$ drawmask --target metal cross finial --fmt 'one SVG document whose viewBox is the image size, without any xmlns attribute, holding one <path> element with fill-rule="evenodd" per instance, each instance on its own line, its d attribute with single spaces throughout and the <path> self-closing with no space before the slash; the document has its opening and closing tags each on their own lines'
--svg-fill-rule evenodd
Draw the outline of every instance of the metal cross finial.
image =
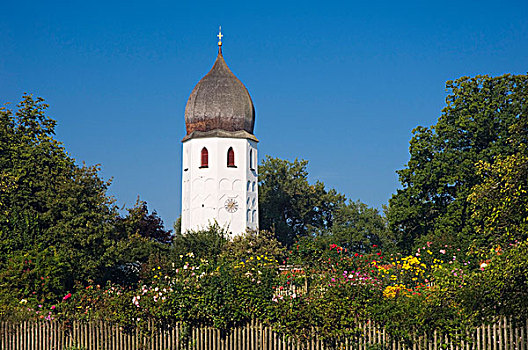
<svg viewBox="0 0 528 350">
<path fill-rule="evenodd" d="M 221 25 L 219 28 L 219 34 L 217 36 L 219 39 L 218 46 L 221 47 L 222 45 L 222 38 L 223 36 L 221 32 Z"/>
</svg>

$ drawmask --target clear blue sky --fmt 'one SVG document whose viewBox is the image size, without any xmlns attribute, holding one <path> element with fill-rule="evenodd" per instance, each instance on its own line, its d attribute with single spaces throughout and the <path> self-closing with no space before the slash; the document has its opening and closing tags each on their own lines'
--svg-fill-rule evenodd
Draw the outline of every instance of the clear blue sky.
<svg viewBox="0 0 528 350">
<path fill-rule="evenodd" d="M 435 124 L 445 103 L 445 81 L 479 74 L 500 75 L 505 73 L 524 74 L 528 69 L 528 1 L 289 1 L 128 1 L 124 2 L 90 1 L 29 1 L 2 1 L 0 16 L 0 102 L 18 102 L 25 91 L 44 97 L 51 106 L 48 114 L 58 121 L 57 135 L 71 155 L 80 162 L 102 165 L 102 177 L 114 179 L 110 191 L 120 205 L 132 206 L 138 195 L 171 226 L 180 213 L 181 171 L 181 140 L 185 134 L 184 108 L 192 88 L 211 67 L 216 55 L 218 25 L 223 27 L 224 56 L 229 66 L 248 88 L 256 108 L 256 135 L 261 141 L 259 145 L 260 159 L 265 155 L 293 160 L 297 157 L 309 160 L 310 181 L 320 180 L 351 198 L 380 208 L 399 187 L 395 170 L 402 168 L 408 160 L 408 143 L 414 126 Z"/>
</svg>

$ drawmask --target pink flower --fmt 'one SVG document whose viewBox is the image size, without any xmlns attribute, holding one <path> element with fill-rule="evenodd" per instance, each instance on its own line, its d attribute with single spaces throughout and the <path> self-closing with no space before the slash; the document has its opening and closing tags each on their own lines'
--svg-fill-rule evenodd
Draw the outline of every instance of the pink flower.
<svg viewBox="0 0 528 350">
<path fill-rule="evenodd" d="M 73 294 L 69 293 L 63 297 L 63 300 L 65 300 L 69 299 L 72 295 Z"/>
<path fill-rule="evenodd" d="M 57 307 L 54 305 L 50 308 L 53 310 Z"/>
<path fill-rule="evenodd" d="M 440 252 L 441 254 L 445 254 L 447 252 L 443 249 L 441 249 Z"/>
</svg>

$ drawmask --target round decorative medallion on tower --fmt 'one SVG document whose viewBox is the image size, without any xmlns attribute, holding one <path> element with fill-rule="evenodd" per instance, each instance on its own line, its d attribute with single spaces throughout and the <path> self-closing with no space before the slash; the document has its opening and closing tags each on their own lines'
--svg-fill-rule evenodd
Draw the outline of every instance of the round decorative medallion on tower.
<svg viewBox="0 0 528 350">
<path fill-rule="evenodd" d="M 209 133 L 215 130 L 219 130 L 231 132 L 237 132 L 244 131 L 252 135 L 255 121 L 255 113 L 253 103 L 249 94 L 245 86 L 231 71 L 224 60 L 220 46 L 216 60 L 212 68 L 207 75 L 202 78 L 194 88 L 188 100 L 185 110 L 185 119 L 187 135 L 186 138 L 192 138 L 194 132 Z"/>
<path fill-rule="evenodd" d="M 210 225 L 217 223 L 232 235 L 243 234 L 247 229 L 258 230 L 258 182 L 257 139 L 253 134 L 255 119 L 255 112 L 253 103 L 247 89 L 228 67 L 222 55 L 221 31 L 218 36 L 220 40 L 218 54 L 211 70 L 195 86 L 188 100 L 185 111 L 186 135 L 183 139 L 182 174 L 182 203 L 181 226 L 182 232 L 205 229 Z"/>
</svg>

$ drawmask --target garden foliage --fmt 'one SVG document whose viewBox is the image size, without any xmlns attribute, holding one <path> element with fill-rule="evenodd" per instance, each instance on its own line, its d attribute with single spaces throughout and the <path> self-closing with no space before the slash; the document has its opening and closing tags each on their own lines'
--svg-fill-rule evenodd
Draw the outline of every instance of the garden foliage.
<svg viewBox="0 0 528 350">
<path fill-rule="evenodd" d="M 354 253 L 335 244 L 327 245 L 315 238 L 305 238 L 292 246 L 283 256 L 282 262 L 266 254 L 242 254 L 235 257 L 225 254 L 214 260 L 189 252 L 157 266 L 152 266 L 135 287 L 114 284 L 85 286 L 72 293 L 65 293 L 61 299 L 53 303 L 36 304 L 28 300 L 21 301 L 19 311 L 30 317 L 65 320 L 102 320 L 117 323 L 129 330 L 146 329 L 147 322 L 155 321 L 161 328 L 180 321 L 189 326 L 210 325 L 226 331 L 255 319 L 270 324 L 278 331 L 300 340 L 308 339 L 316 334 L 330 344 L 338 339 L 362 335 L 360 326 L 366 322 L 373 322 L 384 327 L 392 337 L 411 345 L 415 335 L 427 335 L 432 337 L 435 330 L 454 341 L 468 340 L 463 336 L 482 323 L 493 322 L 497 316 L 512 316 L 519 320 L 526 320 L 528 305 L 528 267 L 525 257 L 528 252 L 528 240 L 502 249 L 494 249 L 479 257 L 486 260 L 467 259 L 460 250 L 445 246 L 435 252 L 430 242 L 413 255 L 385 254 L 375 246 L 369 254 Z"/>
<path fill-rule="evenodd" d="M 360 325 L 371 321 L 384 328 L 391 337 L 411 345 L 416 335 L 432 336 L 435 331 L 456 342 L 464 339 L 474 326 L 493 322 L 502 315 L 524 323 L 528 318 L 528 137 L 526 75 L 493 77 L 481 76 L 448 82 L 448 104 L 435 126 L 415 129 L 410 149 L 411 157 L 405 169 L 398 171 L 403 187 L 391 198 L 387 218 L 360 202 L 354 202 L 320 182 L 309 184 L 306 160 L 288 161 L 267 157 L 259 168 L 259 206 L 262 232 L 250 232 L 231 240 L 219 225 L 182 234 L 177 221 L 174 233 L 165 229 L 156 212 L 150 213 L 145 202 L 139 201 L 122 216 L 107 193 L 109 182 L 100 179 L 98 166 L 79 166 L 54 137 L 55 122 L 44 114 L 47 106 L 42 99 L 26 95 L 16 109 L 0 108 L 0 314 L 4 319 L 89 320 L 111 321 L 131 331 L 144 331 L 148 322 L 154 321 L 162 328 L 181 321 L 189 327 L 208 324 L 228 332 L 235 326 L 257 319 L 300 341 L 317 335 L 332 346 L 339 338 L 361 336 Z"/>
</svg>

